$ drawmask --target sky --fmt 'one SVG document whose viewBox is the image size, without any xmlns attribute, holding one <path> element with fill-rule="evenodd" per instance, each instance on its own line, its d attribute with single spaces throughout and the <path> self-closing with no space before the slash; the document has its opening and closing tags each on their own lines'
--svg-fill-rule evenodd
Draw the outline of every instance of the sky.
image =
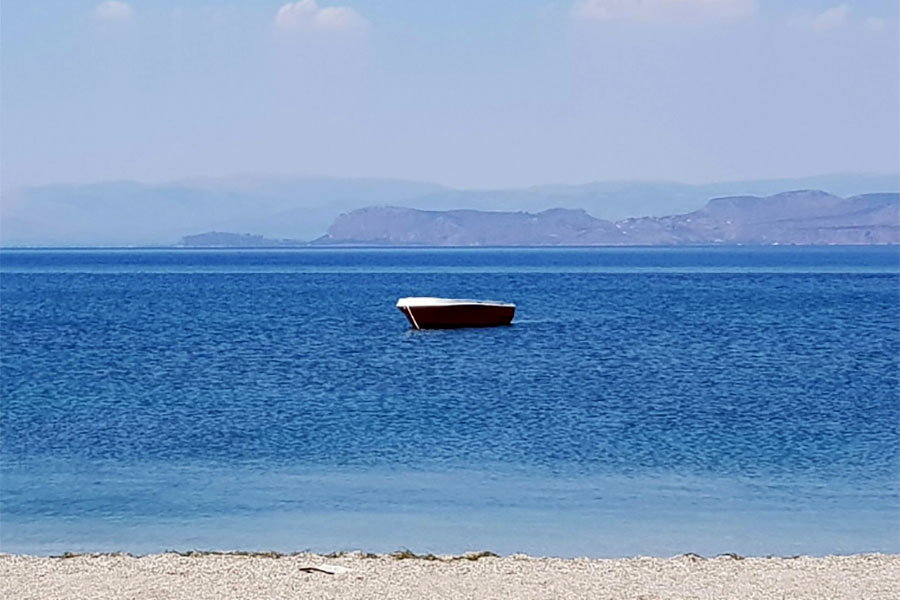
<svg viewBox="0 0 900 600">
<path fill-rule="evenodd" d="M 121 180 L 160 182 L 189 177 L 260 173 L 299 176 L 382 177 L 424 180 L 467 189 L 613 180 L 667 180 L 696 183 L 856 172 L 893 173 L 900 170 L 900 35 L 897 0 L 794 0 L 496 0 L 439 2 L 389 0 L 213 1 L 175 0 L 85 1 L 78 0 L 4 0 L 0 6 L 0 187 Z"/>
</svg>

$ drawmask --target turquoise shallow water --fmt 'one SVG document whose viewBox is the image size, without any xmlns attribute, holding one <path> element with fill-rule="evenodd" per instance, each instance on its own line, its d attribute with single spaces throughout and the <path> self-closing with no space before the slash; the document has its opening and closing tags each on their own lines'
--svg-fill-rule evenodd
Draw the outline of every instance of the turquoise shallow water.
<svg viewBox="0 0 900 600">
<path fill-rule="evenodd" d="M 693 248 L 689 249 L 167 251 L 4 250 L 0 255 L 0 383 L 2 414 L 0 481 L 0 551 L 47 553 L 99 550 L 156 551 L 168 548 L 386 551 L 457 552 L 474 548 L 537 554 L 610 556 L 677 553 L 818 554 L 900 550 L 900 452 L 898 252 L 896 248 Z M 514 326 L 489 330 L 412 331 L 393 303 L 407 294 L 491 298 L 518 303 Z"/>
</svg>

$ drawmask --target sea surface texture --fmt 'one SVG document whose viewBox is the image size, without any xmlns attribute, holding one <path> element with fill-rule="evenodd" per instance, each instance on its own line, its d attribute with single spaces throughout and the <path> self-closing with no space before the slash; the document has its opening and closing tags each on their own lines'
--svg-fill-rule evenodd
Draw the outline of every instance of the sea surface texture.
<svg viewBox="0 0 900 600">
<path fill-rule="evenodd" d="M 900 274 L 897 248 L 773 248 L 657 249 L 322 249 L 269 251 L 121 250 L 2 250 L 0 261 L 0 552 L 48 554 L 85 551 L 264 550 L 461 552 L 472 549 L 564 556 L 672 555 L 686 552 L 777 555 L 899 552 L 900 474 Z M 512 327 L 415 332 L 394 305 L 398 297 L 419 295 L 503 300 L 518 304 Z"/>
</svg>

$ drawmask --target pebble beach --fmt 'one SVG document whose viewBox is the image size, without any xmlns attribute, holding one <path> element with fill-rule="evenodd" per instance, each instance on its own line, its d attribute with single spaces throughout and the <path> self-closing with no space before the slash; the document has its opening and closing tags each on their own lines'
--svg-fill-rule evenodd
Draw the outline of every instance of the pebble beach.
<svg viewBox="0 0 900 600">
<path fill-rule="evenodd" d="M 866 554 L 847 556 L 775 558 L 740 557 L 731 555 L 707 558 L 691 554 L 669 558 L 586 559 L 541 558 L 518 555 L 499 557 L 485 553 L 454 556 L 375 555 L 356 553 L 323 556 L 315 554 L 167 553 L 137 557 L 126 554 L 79 555 L 48 557 L 0 554 L 0 597 L 23 599 L 249 599 L 253 598 L 366 599 L 470 598 L 489 599 L 576 598 L 624 598 L 637 600 L 739 598 L 747 600 L 896 599 L 900 583 L 900 555 Z"/>
</svg>

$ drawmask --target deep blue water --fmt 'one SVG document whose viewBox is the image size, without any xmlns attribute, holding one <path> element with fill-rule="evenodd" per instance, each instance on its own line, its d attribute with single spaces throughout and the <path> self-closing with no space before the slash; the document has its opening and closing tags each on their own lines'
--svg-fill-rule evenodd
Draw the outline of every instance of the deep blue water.
<svg viewBox="0 0 900 600">
<path fill-rule="evenodd" d="M 0 261 L 0 551 L 44 553 L 93 550 L 233 549 L 418 551 L 457 552 L 473 548 L 539 554 L 606 556 L 679 553 L 820 554 L 872 551 L 900 552 L 900 273 L 898 248 L 695 248 L 683 249 L 293 250 L 289 251 L 3 250 Z M 412 331 L 393 303 L 408 295 L 488 298 L 517 303 L 514 326 L 484 330 Z"/>
</svg>

